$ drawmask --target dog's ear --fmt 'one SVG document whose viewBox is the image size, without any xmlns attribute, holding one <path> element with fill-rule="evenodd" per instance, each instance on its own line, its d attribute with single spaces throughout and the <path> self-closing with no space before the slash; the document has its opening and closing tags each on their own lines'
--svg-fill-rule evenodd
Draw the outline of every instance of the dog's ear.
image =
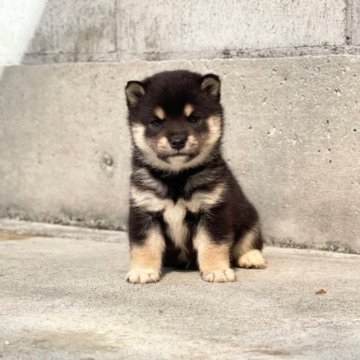
<svg viewBox="0 0 360 360">
<path fill-rule="evenodd" d="M 128 106 L 131 107 L 136 107 L 138 104 L 141 97 L 145 95 L 145 89 L 144 84 L 139 81 L 129 81 L 126 86 L 125 88 L 125 92 Z"/>
<path fill-rule="evenodd" d="M 220 79 L 217 75 L 213 74 L 207 74 L 203 76 L 201 84 L 201 89 L 205 91 L 210 95 L 216 99 L 218 102 L 220 99 L 220 92 L 221 84 Z"/>
</svg>

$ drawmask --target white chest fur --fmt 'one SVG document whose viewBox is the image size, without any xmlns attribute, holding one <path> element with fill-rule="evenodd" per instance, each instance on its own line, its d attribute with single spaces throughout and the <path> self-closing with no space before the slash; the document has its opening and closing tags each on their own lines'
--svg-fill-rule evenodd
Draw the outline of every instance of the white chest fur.
<svg viewBox="0 0 360 360">
<path fill-rule="evenodd" d="M 174 243 L 176 247 L 180 248 L 184 248 L 188 233 L 188 228 L 184 220 L 186 215 L 187 209 L 183 200 L 180 200 L 175 204 L 171 201 L 166 205 L 163 213 L 163 217 L 168 226 L 168 234 Z"/>
<path fill-rule="evenodd" d="M 189 200 L 180 199 L 175 203 L 169 199 L 160 199 L 154 192 L 141 190 L 135 186 L 131 186 L 131 198 L 136 206 L 137 206 L 151 212 L 163 212 L 163 217 L 168 227 L 167 230 L 169 236 L 172 240 L 177 248 L 185 249 L 188 232 L 188 228 L 185 221 L 185 218 L 187 211 L 195 213 L 202 211 L 208 211 L 220 201 L 224 189 L 224 185 L 220 185 L 210 192 L 205 192 L 201 191 L 195 192 Z"/>
</svg>

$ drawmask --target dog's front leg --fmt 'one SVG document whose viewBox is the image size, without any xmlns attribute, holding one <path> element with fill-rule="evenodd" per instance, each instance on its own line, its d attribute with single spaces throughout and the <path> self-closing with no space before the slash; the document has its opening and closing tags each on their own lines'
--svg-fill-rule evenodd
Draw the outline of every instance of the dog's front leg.
<svg viewBox="0 0 360 360">
<path fill-rule="evenodd" d="M 160 281 L 160 276 L 162 264 L 162 258 L 165 246 L 165 243 L 162 235 L 158 229 L 154 228 L 147 232 L 145 239 L 139 243 L 130 241 L 130 270 L 126 278 L 128 282 L 136 284 L 137 283 L 150 283 Z"/>
<path fill-rule="evenodd" d="M 209 282 L 231 282 L 236 280 L 234 271 L 230 267 L 230 254 L 231 244 L 226 237 L 221 241 L 215 241 L 210 234 L 206 227 L 202 223 L 198 226 L 194 241 L 194 245 L 197 251 L 197 257 L 202 279 Z"/>
<path fill-rule="evenodd" d="M 138 211 L 134 212 L 132 208 L 130 211 L 129 231 L 130 249 L 130 270 L 126 278 L 128 282 L 135 284 L 153 283 L 160 280 L 160 276 L 162 264 L 162 259 L 165 248 L 165 241 L 158 224 L 152 220 L 150 215 Z"/>
</svg>

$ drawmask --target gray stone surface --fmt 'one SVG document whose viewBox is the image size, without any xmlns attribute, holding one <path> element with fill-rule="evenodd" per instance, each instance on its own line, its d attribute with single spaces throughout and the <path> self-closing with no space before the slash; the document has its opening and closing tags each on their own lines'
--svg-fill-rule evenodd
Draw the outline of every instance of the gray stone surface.
<svg viewBox="0 0 360 360">
<path fill-rule="evenodd" d="M 50 0 L 47 4 L 38 28 L 24 58 L 25 63 L 80 61 L 106 61 L 136 59 L 162 59 L 236 57 L 244 53 L 251 54 L 264 53 L 270 56 L 279 53 L 284 48 L 289 55 L 298 47 L 308 47 L 304 52 L 312 53 L 311 47 L 317 47 L 316 52 L 321 52 L 321 47 L 345 45 L 346 13 L 345 2 L 341 0 L 308 0 L 287 2 L 276 0 L 264 4 L 261 0 L 252 0 L 244 2 L 233 0 L 222 1 L 212 0 L 191 1 L 187 0 L 175 1 L 164 0 L 153 2 L 145 0 L 135 2 L 130 0 L 92 1 Z"/>
<path fill-rule="evenodd" d="M 4 218 L 0 218 L 0 228 L 3 232 L 20 234 L 20 237 L 29 237 L 29 235 L 40 237 L 53 237 L 99 241 L 104 241 L 105 238 L 107 242 L 118 242 L 123 235 L 119 235 L 119 231 L 104 230 L 75 226 L 65 226 L 58 224 L 54 224 L 35 222 L 31 222 L 12 219 Z"/>
<path fill-rule="evenodd" d="M 10 67 L 6 69 L 0 83 L 0 215 L 35 220 L 124 229 L 126 223 L 130 149 L 126 121 L 123 88 L 127 80 L 140 78 L 160 70 L 182 68 L 219 73 L 223 81 L 223 101 L 226 111 L 227 122 L 224 146 L 226 158 L 250 198 L 260 211 L 267 241 L 279 245 L 360 252 L 360 185 L 359 170 L 360 164 L 359 84 L 360 57 L 329 57 L 201 61 L 137 62 L 126 64 L 87 64 Z"/>
<path fill-rule="evenodd" d="M 224 52 L 230 55 L 232 50 L 272 48 L 302 46 L 331 45 L 341 45 L 345 43 L 345 2 L 341 0 L 322 0 L 290 1 L 275 0 L 264 3 L 260 0 L 241 1 L 231 0 L 223 1 L 211 0 L 191 1 L 187 0 L 175 1 L 163 0 L 154 2 L 148 1 L 136 2 L 129 0 L 118 0 L 118 47 L 121 59 L 159 58 L 206 58 L 215 51 L 219 53 Z"/>
<path fill-rule="evenodd" d="M 112 53 L 115 53 L 116 47 L 116 10 L 115 1 L 103 0 L 83 0 L 79 1 L 67 0 L 48 0 L 42 16 L 39 25 L 27 50 L 27 54 L 36 54 L 37 56 L 58 54 L 66 59 L 66 54 L 73 54 L 73 61 L 77 56 L 82 60 L 101 60 L 105 53 L 107 60 L 113 60 Z"/>
<path fill-rule="evenodd" d="M 0 231 L 0 357 L 7 360 L 30 359 L 216 359 L 358 359 L 360 355 L 360 256 L 303 250 L 266 248 L 265 252 L 270 266 L 265 270 L 237 270 L 238 282 L 225 284 L 210 284 L 202 281 L 197 272 L 185 272 L 167 268 L 160 283 L 152 285 L 136 286 L 125 283 L 124 277 L 128 267 L 128 247 L 125 233 L 118 233 L 118 242 L 108 241 L 108 233 L 96 234 L 97 240 L 35 237 Z M 321 289 L 327 291 L 323 296 L 315 293 Z"/>
<path fill-rule="evenodd" d="M 56 219 L 63 222 L 93 220 L 94 225 L 114 225 L 120 228 L 124 223 L 125 213 L 127 205 L 127 190 L 129 171 L 129 144 L 124 111 L 123 90 L 124 78 L 120 80 L 117 66 L 66 66 L 15 67 L 4 73 L 0 85 L 0 119 L 1 129 L 0 152 L 5 160 L 0 169 L 2 213 L 15 211 L 46 220 Z"/>
<path fill-rule="evenodd" d="M 31 64 L 67 62 L 112 61 L 134 59 L 145 59 L 149 60 L 260 57 L 341 54 L 360 54 L 360 6 L 358 0 L 314 0 L 292 1 L 275 0 L 264 3 L 260 0 L 237 1 L 233 0 L 220 1 L 208 0 L 193 1 L 187 0 L 176 1 L 162 0 L 154 2 L 149 1 L 111 0 L 82 1 L 60 0 L 28 0 L 25 5 L 21 0 L 16 0 L 1 7 L 0 18 L 0 31 L 2 35 L 0 45 L 0 64 L 17 64 L 23 55 L 22 63 Z"/>
<path fill-rule="evenodd" d="M 360 2 L 357 0 L 349 0 L 348 3 L 347 7 L 348 15 L 348 34 L 351 44 L 356 45 L 360 45 Z"/>
</svg>

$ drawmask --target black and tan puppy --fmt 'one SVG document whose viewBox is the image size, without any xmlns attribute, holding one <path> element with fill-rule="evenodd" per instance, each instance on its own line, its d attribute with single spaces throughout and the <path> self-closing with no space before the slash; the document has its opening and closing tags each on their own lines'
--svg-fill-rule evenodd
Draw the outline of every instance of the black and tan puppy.
<svg viewBox="0 0 360 360">
<path fill-rule="evenodd" d="M 211 282 L 227 282 L 235 280 L 235 274 L 231 268 L 231 264 L 247 268 L 265 268 L 265 260 L 261 252 L 263 244 L 256 210 L 246 198 L 221 155 L 221 140 L 224 126 L 223 111 L 220 101 L 220 81 L 217 75 L 209 74 L 204 76 L 188 71 L 172 71 L 157 74 L 142 81 L 129 81 L 125 89 L 129 114 L 128 118 L 133 147 L 129 223 L 129 231 L 131 255 L 131 268 L 126 279 L 131 283 L 144 283 L 157 282 L 160 278 L 162 265 L 180 266 L 186 268 L 198 266 L 203 280 Z"/>
</svg>

